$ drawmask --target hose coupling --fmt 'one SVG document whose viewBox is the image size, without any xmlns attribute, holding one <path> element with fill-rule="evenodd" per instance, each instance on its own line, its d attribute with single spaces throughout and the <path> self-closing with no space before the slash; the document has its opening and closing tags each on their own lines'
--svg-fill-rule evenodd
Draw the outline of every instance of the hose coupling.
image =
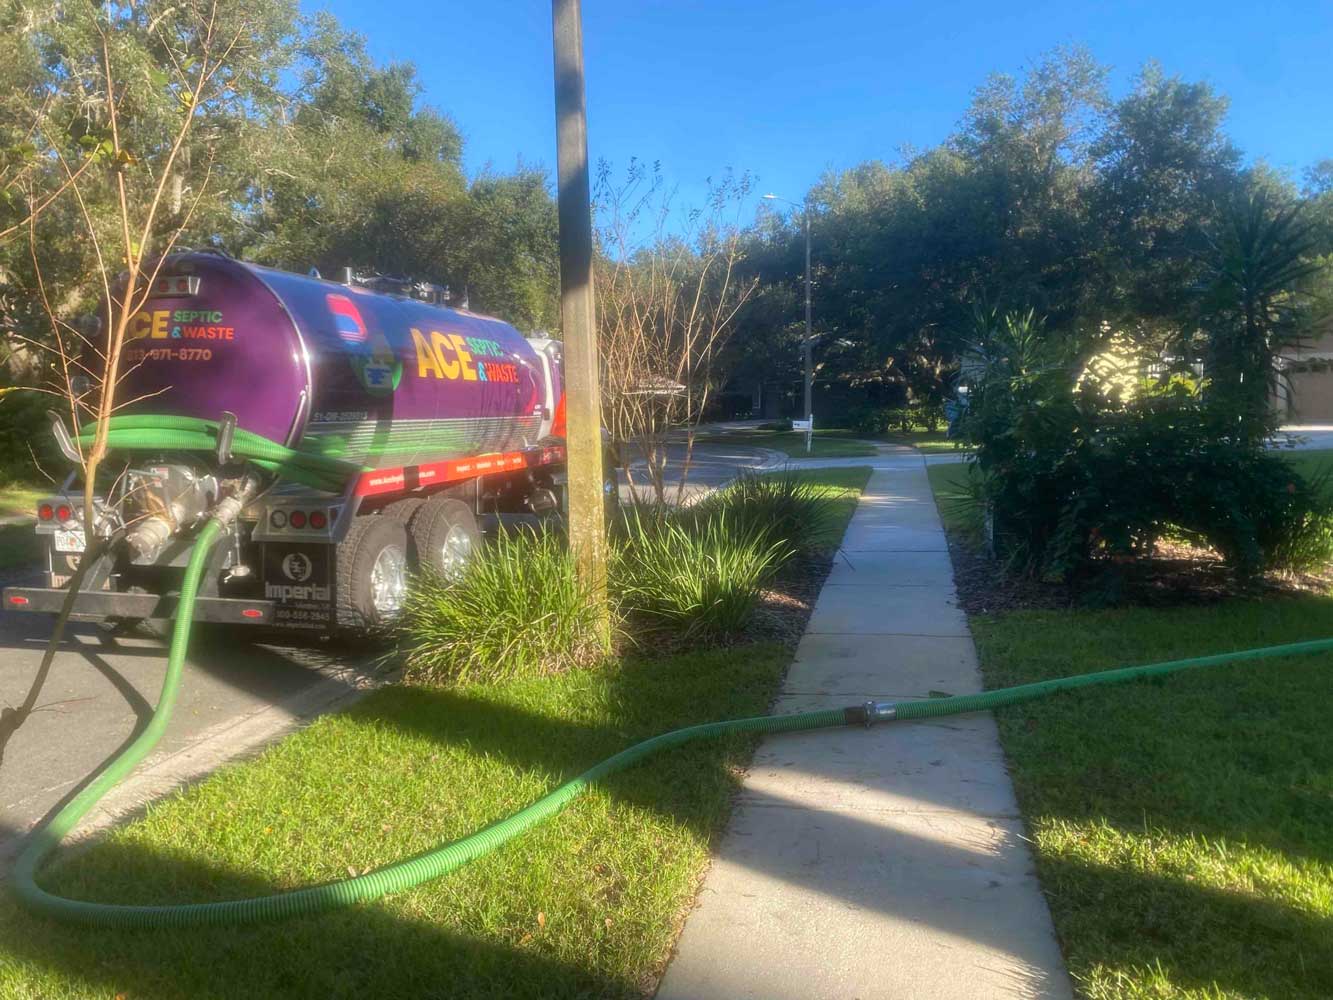
<svg viewBox="0 0 1333 1000">
<path fill-rule="evenodd" d="M 897 716 L 896 704 L 891 702 L 876 702 L 870 704 L 870 711 L 876 721 L 892 721 L 896 720 Z"/>
<path fill-rule="evenodd" d="M 246 474 L 234 492 L 217 503 L 210 513 L 211 518 L 224 527 L 229 526 L 239 515 L 259 485 L 258 478 L 251 474 Z"/>
<path fill-rule="evenodd" d="M 896 705 L 891 702 L 881 702 L 867 701 L 862 704 L 848 707 L 843 710 L 846 724 L 850 725 L 861 724 L 868 728 L 878 721 L 892 721 L 896 719 Z"/>
</svg>

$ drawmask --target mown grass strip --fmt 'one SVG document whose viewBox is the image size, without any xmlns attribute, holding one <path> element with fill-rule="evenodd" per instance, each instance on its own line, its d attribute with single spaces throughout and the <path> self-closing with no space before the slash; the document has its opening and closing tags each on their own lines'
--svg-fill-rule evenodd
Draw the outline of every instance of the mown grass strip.
<svg viewBox="0 0 1333 1000">
<path fill-rule="evenodd" d="M 995 714 L 1065 959 L 1082 994 L 1095 1000 L 1212 1000 L 1243 997 L 1324 998 L 1333 994 L 1333 742 L 1328 737 L 1327 707 L 1333 700 L 1333 656 L 1318 655 L 1265 664 L 1244 664 L 1123 687 L 1094 689 L 1004 709 Z M 1229 601 L 1205 606 L 1084 611 L 1025 611 L 970 618 L 986 685 L 995 688 L 1084 672 L 1333 635 L 1333 597 Z M 962 467 L 940 465 L 928 470 L 938 496 L 958 489 Z M 940 503 L 946 526 L 965 532 L 976 528 L 975 513 Z M 1318 455 L 1297 457 L 1304 464 L 1326 460 Z"/>
<path fill-rule="evenodd" d="M 815 431 L 811 443 L 811 450 L 806 452 L 805 432 L 763 431 L 758 429 L 700 436 L 700 440 L 712 444 L 735 444 L 761 447 L 785 453 L 792 459 L 848 457 L 869 457 L 877 455 L 878 451 L 873 444 L 851 438 L 849 432 L 835 429 Z"/>
</svg>

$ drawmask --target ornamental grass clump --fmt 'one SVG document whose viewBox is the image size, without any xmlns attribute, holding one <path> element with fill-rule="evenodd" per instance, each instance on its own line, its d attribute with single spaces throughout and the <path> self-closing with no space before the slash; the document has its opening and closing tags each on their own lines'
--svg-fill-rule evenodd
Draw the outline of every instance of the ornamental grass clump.
<svg viewBox="0 0 1333 1000">
<path fill-rule="evenodd" d="M 409 679 L 452 684 L 487 682 L 554 673 L 597 662 L 606 654 L 599 636 L 596 608 L 577 579 L 573 558 L 562 538 L 549 532 L 502 534 L 474 558 L 459 581 L 452 583 L 432 574 L 421 574 L 413 585 L 397 625 Z"/>
<path fill-rule="evenodd" d="M 765 586 L 792 550 L 787 543 L 750 530 L 742 530 L 725 511 L 706 517 L 660 515 L 630 509 L 625 514 L 612 575 L 613 587 L 624 613 L 650 630 L 667 629 L 686 639 L 715 638 L 740 631 L 751 616 Z"/>
<path fill-rule="evenodd" d="M 726 487 L 707 496 L 683 515 L 700 523 L 723 518 L 733 533 L 741 537 L 762 538 L 772 543 L 779 543 L 787 553 L 804 555 L 836 544 L 837 534 L 833 516 L 836 506 L 831 492 L 790 468 L 778 473 L 762 474 L 745 471 Z"/>
</svg>

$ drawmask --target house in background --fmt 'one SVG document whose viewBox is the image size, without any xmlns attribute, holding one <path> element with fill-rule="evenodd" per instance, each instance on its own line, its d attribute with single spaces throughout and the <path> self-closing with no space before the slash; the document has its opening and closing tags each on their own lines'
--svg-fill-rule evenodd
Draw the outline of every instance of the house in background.
<svg viewBox="0 0 1333 1000">
<path fill-rule="evenodd" d="M 1277 365 L 1279 373 L 1274 394 L 1274 402 L 1280 422 L 1286 424 L 1333 424 L 1333 329 L 1303 346 L 1284 349 L 1279 354 Z"/>
</svg>

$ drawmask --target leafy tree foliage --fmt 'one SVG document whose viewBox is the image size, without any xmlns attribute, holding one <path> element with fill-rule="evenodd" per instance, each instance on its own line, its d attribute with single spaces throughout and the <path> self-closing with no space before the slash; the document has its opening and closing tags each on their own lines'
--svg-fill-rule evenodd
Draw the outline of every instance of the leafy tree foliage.
<svg viewBox="0 0 1333 1000">
<path fill-rule="evenodd" d="M 1330 326 L 1320 290 L 1333 288 L 1333 167 L 1323 163 L 1309 171 L 1304 198 L 1284 179 L 1261 167 L 1246 169 L 1224 129 L 1227 102 L 1206 84 L 1186 82 L 1149 63 L 1119 99 L 1107 93 L 1104 70 L 1079 48 L 1056 51 L 1020 79 L 996 75 L 979 88 L 953 135 L 934 149 L 906 151 L 895 163 L 873 161 L 823 177 L 806 196 L 814 241 L 816 382 L 830 401 L 832 385 L 878 386 L 904 402 L 935 403 L 951 391 L 976 308 L 1030 311 L 1044 320 L 1042 339 L 1088 344 L 1103 327 L 1126 331 L 1161 355 L 1186 356 L 1212 366 L 1258 367 L 1249 384 L 1267 387 L 1274 352 L 1294 335 L 1317 336 Z M 803 242 L 801 214 L 761 218 L 751 237 L 747 265 L 763 279 L 760 291 L 739 318 L 732 370 L 743 379 L 794 379 L 800 337 L 784 336 L 798 320 Z M 1233 270 L 1236 214 L 1262 188 L 1263 240 L 1248 242 L 1265 286 L 1242 291 L 1222 275 Z M 1245 354 L 1226 347 L 1244 342 L 1265 347 Z M 1278 222 L 1289 209 L 1309 220 Z M 1217 387 L 1238 379 L 1218 370 Z"/>
<path fill-rule="evenodd" d="M 376 65 L 363 41 L 325 12 L 304 18 L 294 0 L 259 0 L 217 5 L 216 36 L 226 61 L 196 104 L 180 84 L 191 72 L 186 26 L 212 11 L 211 0 L 63 4 L 55 0 L 16 0 L 0 13 L 0 231 L 10 227 L 74 171 L 84 168 L 81 199 L 63 197 L 0 242 L 0 333 L 11 374 L 41 365 L 33 346 L 51 338 L 38 283 L 38 266 L 57 313 L 68 320 L 95 308 L 104 294 L 94 244 L 78 235 L 91 227 L 112 237 L 118 224 L 116 177 L 125 179 L 131 204 L 146 204 L 163 182 L 163 205 L 148 236 L 181 233 L 177 246 L 207 246 L 276 266 L 334 274 L 342 267 L 410 276 L 448 285 L 476 309 L 498 313 L 526 328 L 552 328 L 557 320 L 556 217 L 546 175 L 528 166 L 469 179 L 462 169 L 462 136 L 450 118 L 425 105 L 411 64 Z M 110 145 L 99 65 L 116 66 L 120 135 L 120 162 L 104 162 Z M 194 115 L 189 138 L 163 177 L 172 136 L 184 115 Z"/>
</svg>

